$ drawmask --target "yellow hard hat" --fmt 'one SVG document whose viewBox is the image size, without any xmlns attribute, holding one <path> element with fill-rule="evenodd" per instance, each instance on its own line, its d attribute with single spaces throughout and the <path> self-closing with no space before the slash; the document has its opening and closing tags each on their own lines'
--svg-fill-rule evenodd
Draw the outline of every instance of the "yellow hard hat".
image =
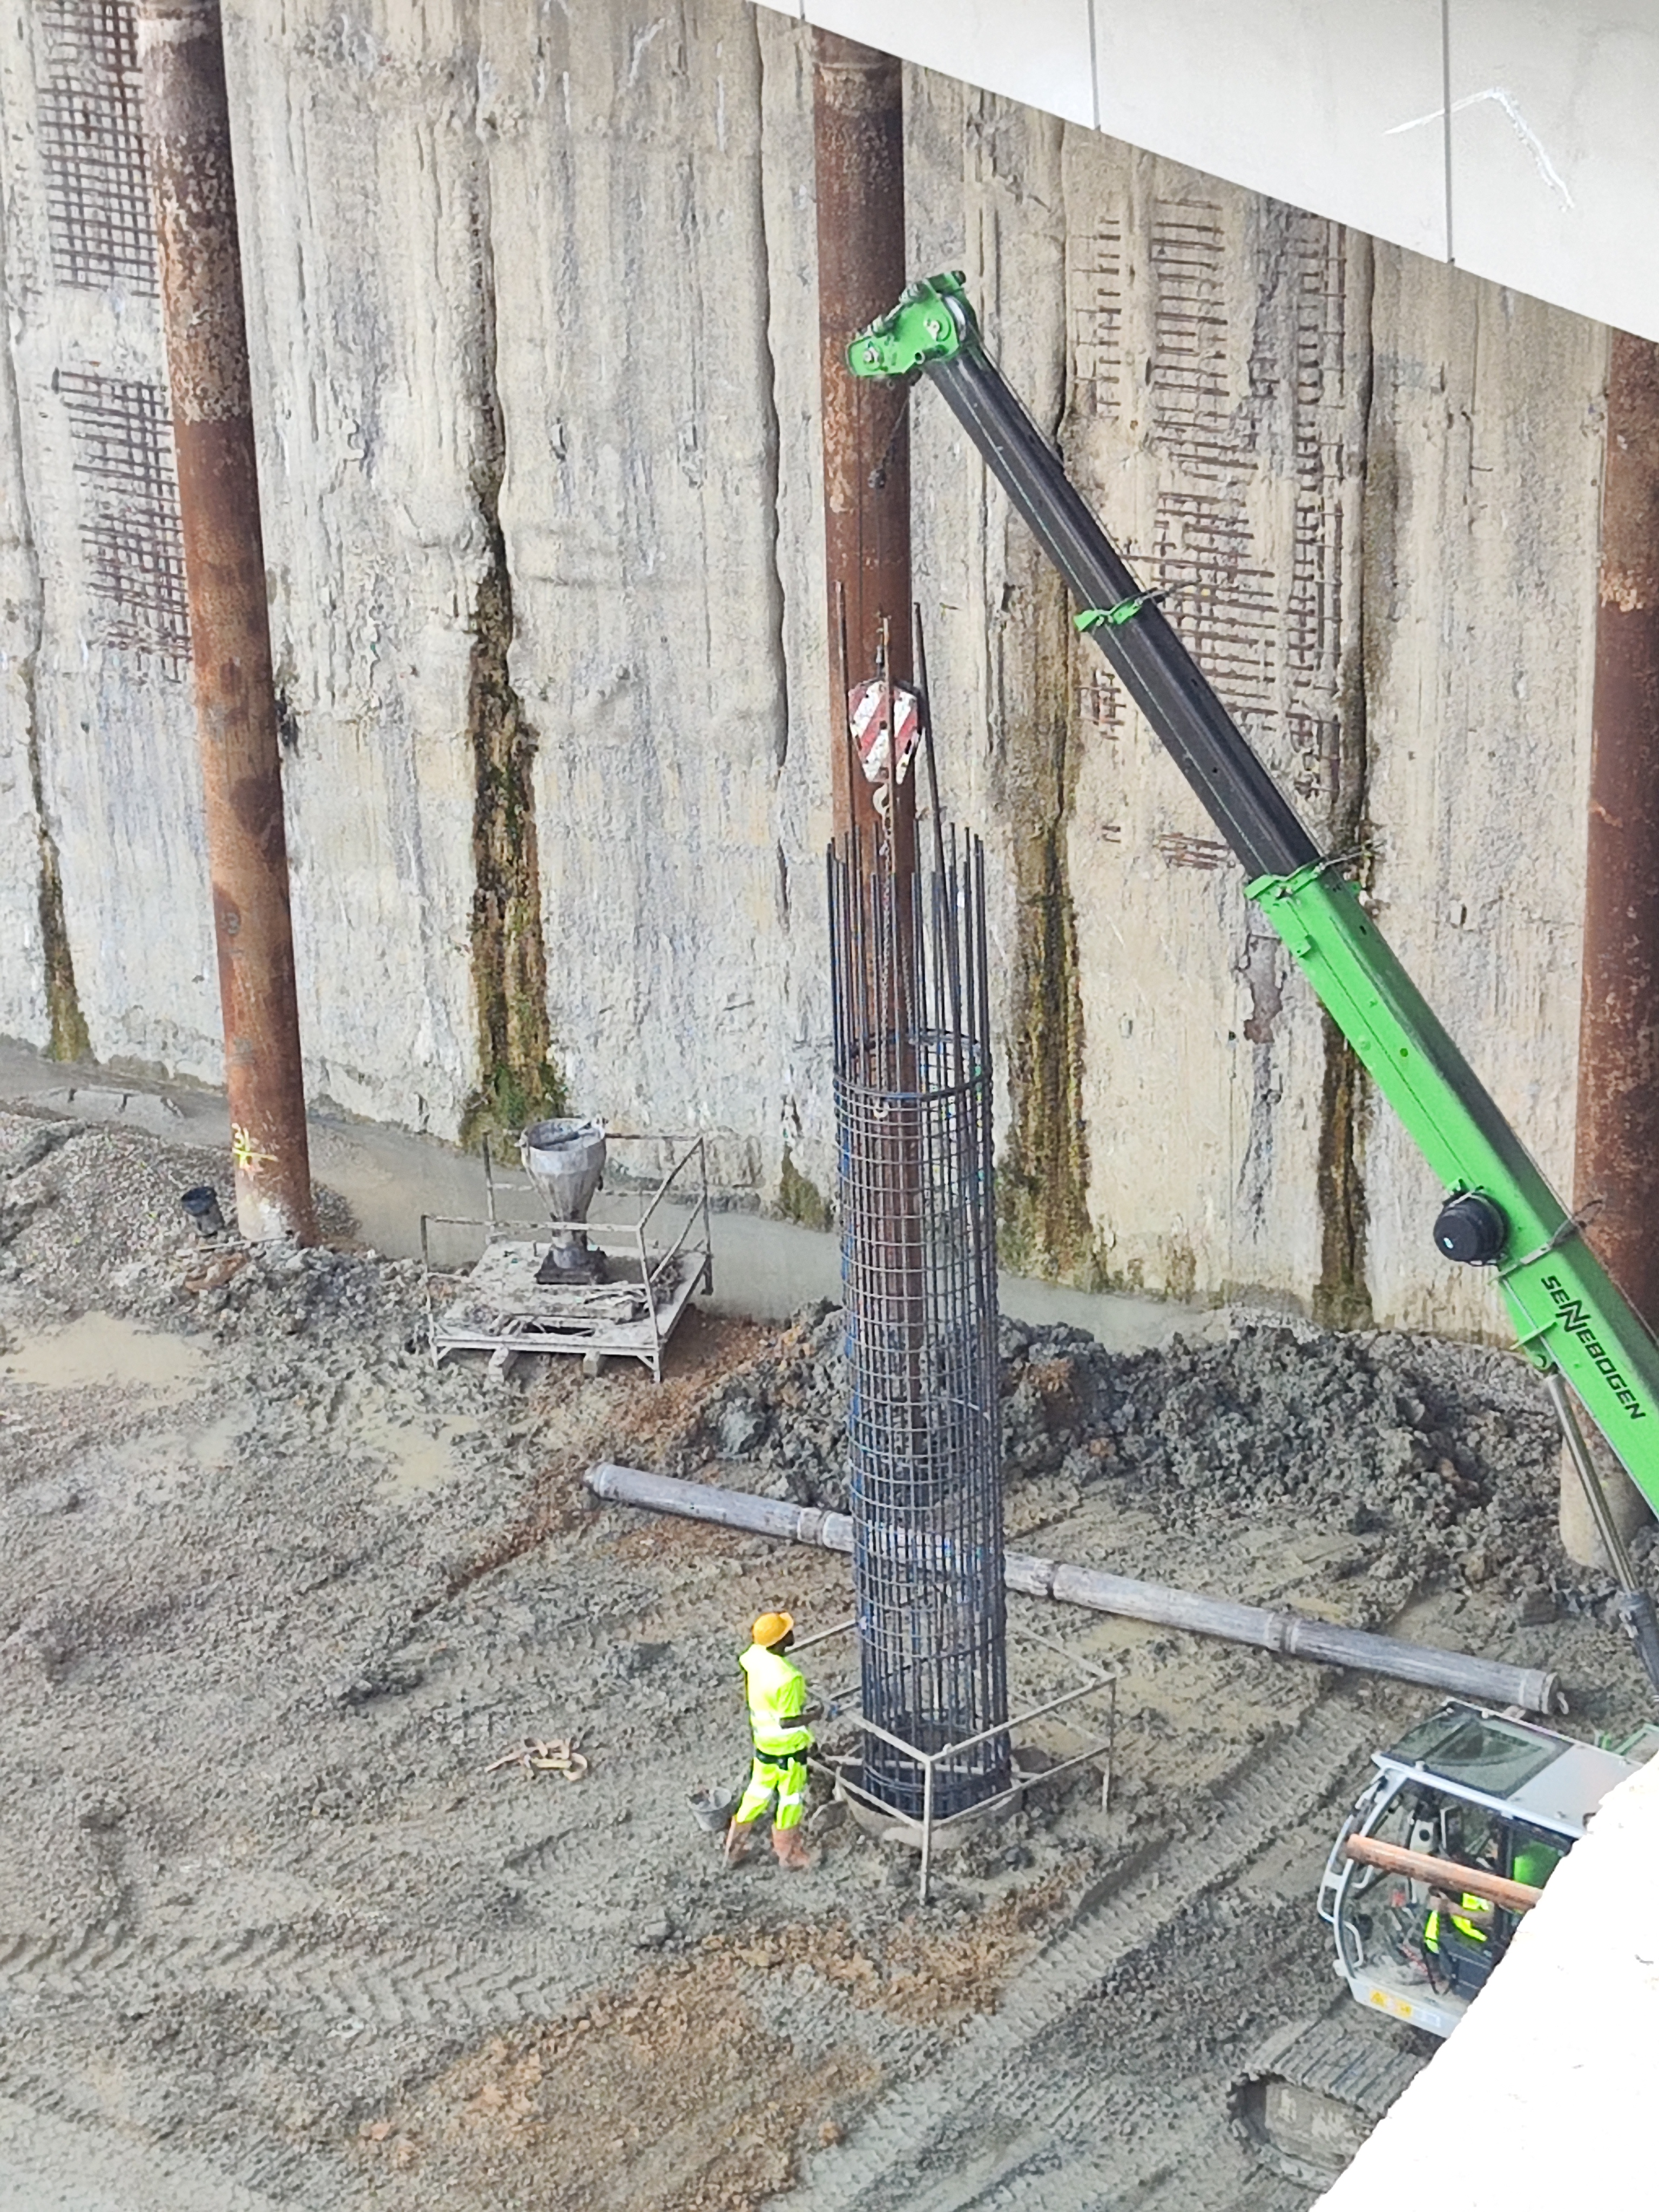
<svg viewBox="0 0 1659 2212">
<path fill-rule="evenodd" d="M 786 1612 L 777 1611 L 764 1613 L 756 1620 L 750 1631 L 755 1644 L 768 1648 L 775 1646 L 792 1632 L 794 1625 L 792 1616 Z"/>
</svg>

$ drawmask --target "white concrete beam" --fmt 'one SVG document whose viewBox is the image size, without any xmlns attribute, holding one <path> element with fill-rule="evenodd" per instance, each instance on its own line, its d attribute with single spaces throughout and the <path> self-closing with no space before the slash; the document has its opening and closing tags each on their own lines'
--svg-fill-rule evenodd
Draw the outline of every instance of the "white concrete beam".
<svg viewBox="0 0 1659 2212">
<path fill-rule="evenodd" d="M 1017 9 L 960 0 L 765 0 L 788 14 L 1437 258 L 1595 319 L 1659 339 L 1659 168 L 1650 119 L 1659 110 L 1659 9 L 1634 0 L 1371 0 L 1364 8 L 1335 9 L 1316 0 L 1028 0 Z"/>
</svg>

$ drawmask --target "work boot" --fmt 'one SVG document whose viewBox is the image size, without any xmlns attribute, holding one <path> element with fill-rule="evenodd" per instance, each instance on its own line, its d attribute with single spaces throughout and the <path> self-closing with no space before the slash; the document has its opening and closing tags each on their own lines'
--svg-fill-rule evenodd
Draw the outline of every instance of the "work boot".
<svg viewBox="0 0 1659 2212">
<path fill-rule="evenodd" d="M 728 1866 L 738 1865 L 746 1858 L 754 1840 L 755 1826 L 754 1822 L 740 1823 L 734 1819 L 729 1825 L 724 1844 L 724 1860 Z"/>
<path fill-rule="evenodd" d="M 805 1846 L 798 1827 L 782 1829 L 774 1826 L 772 1842 L 775 1854 L 781 1865 L 788 1870 L 799 1872 L 810 1870 L 814 1862 Z"/>
</svg>

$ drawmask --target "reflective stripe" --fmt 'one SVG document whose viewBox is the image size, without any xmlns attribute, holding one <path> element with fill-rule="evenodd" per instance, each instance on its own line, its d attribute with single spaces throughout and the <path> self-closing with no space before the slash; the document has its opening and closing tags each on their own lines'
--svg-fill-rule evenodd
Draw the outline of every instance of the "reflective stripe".
<svg viewBox="0 0 1659 2212">
<path fill-rule="evenodd" d="M 807 1701 L 805 1674 L 785 1656 L 774 1650 L 753 1644 L 739 1660 L 748 1680 L 748 1701 L 751 1729 L 757 1750 L 766 1756 L 784 1757 L 805 1750 L 811 1742 L 811 1733 L 799 1718 Z"/>
<path fill-rule="evenodd" d="M 800 1823 L 806 1790 L 805 1761 L 797 1755 L 775 1759 L 757 1753 L 747 1786 L 733 1818 L 738 1826 L 746 1826 L 758 1820 L 776 1796 L 775 1828 L 786 1829 Z"/>
<path fill-rule="evenodd" d="M 1454 1912 L 1452 1916 L 1453 1924 L 1470 1941 L 1484 1943 L 1489 1939 L 1486 1929 Z M 1485 1901 L 1468 1891 L 1462 1893 L 1462 1902 L 1464 1907 L 1480 1906 Z"/>
<path fill-rule="evenodd" d="M 1449 1913 L 1452 1926 L 1468 1941 L 1484 1944 L 1489 1940 L 1486 1930 L 1474 1924 L 1455 1911 Z M 1440 1948 L 1440 1911 L 1437 1907 L 1429 1914 L 1424 1924 L 1423 1939 L 1426 1949 L 1437 1952 Z M 1466 1892 L 1462 1893 L 1462 1902 L 1464 1907 L 1481 1905 L 1482 1900 Z"/>
<path fill-rule="evenodd" d="M 735 1826 L 744 1826 L 757 1822 L 766 1810 L 770 1802 L 772 1793 L 769 1789 L 762 1789 L 757 1793 L 753 1784 L 744 1794 L 734 1816 Z"/>
</svg>

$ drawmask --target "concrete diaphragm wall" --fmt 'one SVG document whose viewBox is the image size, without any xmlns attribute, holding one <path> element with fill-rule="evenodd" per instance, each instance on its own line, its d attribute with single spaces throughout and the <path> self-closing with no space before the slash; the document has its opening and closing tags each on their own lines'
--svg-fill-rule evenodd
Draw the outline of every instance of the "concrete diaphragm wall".
<svg viewBox="0 0 1659 2212">
<path fill-rule="evenodd" d="M 297 0 L 277 15 L 236 0 L 226 14 L 309 1094 L 362 1115 L 453 1135 L 480 1102 L 544 1084 L 620 1124 L 711 1129 L 721 1180 L 799 1194 L 833 1187 L 822 858 L 830 825 L 810 31 L 741 0 L 541 13 L 390 1 L 371 18 Z M 1182 589 L 1170 609 L 1322 841 L 1359 849 L 1384 927 L 1558 1185 L 1570 1181 L 1606 330 L 952 79 L 906 70 L 912 267 L 963 266 L 1003 364 L 1139 566 Z M 1437 1194 L 1252 914 L 1195 804 L 1070 626 L 1063 596 L 927 392 L 912 407 L 915 542 L 946 789 L 989 854 L 1005 1240 L 1024 1267 L 1200 1297 L 1256 1290 L 1326 1316 L 1495 1332 L 1484 1281 L 1447 1274 L 1427 1236 Z M 169 488 L 158 311 L 137 263 L 66 261 L 54 105 L 78 67 L 65 9 L 40 5 L 0 52 L 6 343 L 0 373 L 0 1031 L 45 1047 L 82 1024 L 95 1056 L 216 1081 L 221 1052 L 189 696 L 166 564 L 111 574 L 135 527 L 164 550 Z M 537 912 L 543 961 L 512 957 Z"/>
</svg>

